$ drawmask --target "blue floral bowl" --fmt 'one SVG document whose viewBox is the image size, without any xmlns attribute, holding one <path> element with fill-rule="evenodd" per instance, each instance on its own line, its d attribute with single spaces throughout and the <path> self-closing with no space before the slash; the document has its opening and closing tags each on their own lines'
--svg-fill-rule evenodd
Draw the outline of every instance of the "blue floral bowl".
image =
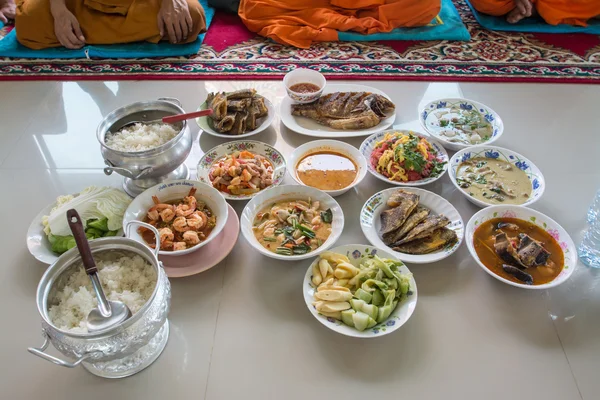
<svg viewBox="0 0 600 400">
<path fill-rule="evenodd" d="M 545 188 L 545 180 L 540 170 L 529 160 L 523 156 L 511 150 L 499 147 L 491 146 L 477 146 L 461 150 L 454 155 L 450 160 L 448 169 L 450 178 L 455 187 L 471 202 L 481 207 L 487 207 L 495 204 L 485 202 L 473 197 L 464 189 L 459 186 L 457 182 L 456 176 L 458 168 L 461 163 L 473 158 L 480 158 L 495 159 L 505 161 L 525 172 L 531 183 L 532 189 L 531 195 L 527 201 L 519 206 L 528 206 L 540 199 L 544 192 Z"/>
<path fill-rule="evenodd" d="M 448 137 L 440 133 L 446 129 L 440 125 L 438 114 L 440 112 L 448 111 L 454 107 L 469 111 L 474 110 L 478 112 L 485 120 L 489 122 L 492 128 L 492 133 L 491 137 L 483 138 L 481 143 L 475 145 L 489 145 L 499 139 L 504 131 L 504 124 L 500 116 L 491 108 L 481 103 L 475 101 L 462 98 L 445 98 L 433 101 L 427 104 L 423 108 L 419 110 L 419 120 L 424 129 L 437 140 L 447 149 L 457 151 L 475 146 L 472 144 L 467 144 L 450 141 Z"/>
</svg>

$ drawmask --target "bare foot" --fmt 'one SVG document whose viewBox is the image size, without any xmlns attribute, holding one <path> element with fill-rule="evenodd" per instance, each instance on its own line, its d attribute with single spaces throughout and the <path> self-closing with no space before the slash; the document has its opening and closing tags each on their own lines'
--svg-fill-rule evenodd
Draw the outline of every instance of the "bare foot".
<svg viewBox="0 0 600 400">
<path fill-rule="evenodd" d="M 4 23 L 5 24 L 7 23 L 9 19 L 14 20 L 15 16 L 15 13 L 16 9 L 14 0 L 0 0 L 0 21 Z"/>
<path fill-rule="evenodd" d="M 515 0 L 515 7 L 512 11 L 507 14 L 506 18 L 509 23 L 513 24 L 518 22 L 524 18 L 529 17 L 533 14 L 534 9 L 533 5 L 530 0 Z"/>
</svg>

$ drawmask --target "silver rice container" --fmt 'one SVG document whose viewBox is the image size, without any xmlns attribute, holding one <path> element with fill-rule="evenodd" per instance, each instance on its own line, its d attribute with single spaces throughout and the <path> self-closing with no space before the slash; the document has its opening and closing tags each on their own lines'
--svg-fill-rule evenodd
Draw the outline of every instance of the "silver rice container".
<svg viewBox="0 0 600 400">
<path fill-rule="evenodd" d="M 134 121 L 144 122 L 184 113 L 179 100 L 171 98 L 160 98 L 150 101 L 136 102 L 117 109 L 108 114 L 100 123 L 97 129 L 97 139 L 100 143 L 102 155 L 107 166 L 104 170 L 105 174 L 109 175 L 115 172 L 125 177 L 123 184 L 124 189 L 130 196 L 135 197 L 148 188 L 166 180 L 177 179 L 189 179 L 189 170 L 184 162 L 192 150 L 192 136 L 187 121 L 179 122 L 173 125 L 180 130 L 176 137 L 159 147 L 145 151 L 137 152 L 125 152 L 114 150 L 106 146 L 105 141 L 106 136 L 117 131 L 127 124 Z"/>
<path fill-rule="evenodd" d="M 107 237 L 93 240 L 89 242 L 92 254 L 97 255 L 105 252 L 138 255 L 145 259 L 156 272 L 157 282 L 152 294 L 144 306 L 130 318 L 104 331 L 89 333 L 75 333 L 64 331 L 53 325 L 49 317 L 49 300 L 53 292 L 62 288 L 69 276 L 82 266 L 78 249 L 74 248 L 61 255 L 58 260 L 47 269 L 38 286 L 36 299 L 38 310 L 42 318 L 42 334 L 45 340 L 41 347 L 27 349 L 31 353 L 60 366 L 74 368 L 80 364 L 92 374 L 107 378 L 122 378 L 135 374 L 152 364 L 159 356 L 165 347 L 169 336 L 169 324 L 167 318 L 170 306 L 171 291 L 169 280 L 157 256 L 158 252 L 137 241 L 124 237 Z M 67 361 L 44 352 L 50 343 L 65 356 L 73 360 Z M 141 223 L 134 221 L 130 225 Z"/>
</svg>

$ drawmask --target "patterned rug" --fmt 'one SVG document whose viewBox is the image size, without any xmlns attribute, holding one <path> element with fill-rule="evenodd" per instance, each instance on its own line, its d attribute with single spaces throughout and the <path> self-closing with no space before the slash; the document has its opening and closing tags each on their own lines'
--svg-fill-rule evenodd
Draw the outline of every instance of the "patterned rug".
<svg viewBox="0 0 600 400">
<path fill-rule="evenodd" d="M 279 79 L 287 72 L 296 67 L 309 67 L 323 72 L 330 79 L 374 80 L 526 82 L 600 83 L 600 36 L 581 34 L 547 34 L 495 32 L 485 30 L 475 20 L 470 10 L 463 0 L 453 0 L 473 38 L 469 42 L 435 41 L 426 42 L 406 41 L 320 43 L 306 50 L 281 45 L 257 36 L 246 29 L 237 16 L 217 13 L 201 48 L 197 55 L 190 57 L 124 60 L 44 60 L 0 59 L 0 80 L 125 80 L 212 79 Z M 0 36 L 7 34 L 6 28 Z"/>
</svg>

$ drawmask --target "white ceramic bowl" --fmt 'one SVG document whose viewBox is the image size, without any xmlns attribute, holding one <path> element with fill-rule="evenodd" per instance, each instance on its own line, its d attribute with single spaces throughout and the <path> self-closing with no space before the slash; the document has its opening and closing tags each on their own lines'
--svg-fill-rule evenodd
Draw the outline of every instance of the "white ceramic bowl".
<svg viewBox="0 0 600 400">
<path fill-rule="evenodd" d="M 430 136 L 417 132 L 406 130 L 386 130 L 372 135 L 365 139 L 361 145 L 359 150 L 366 159 L 368 171 L 377 178 L 387 183 L 399 186 L 422 186 L 433 182 L 441 178 L 446 172 L 448 168 L 447 163 L 449 159 L 447 152 L 442 145 Z M 381 141 L 387 133 L 395 133 L 411 133 L 416 136 L 424 138 L 431 143 L 433 147 L 441 158 L 441 161 L 446 163 L 442 172 L 435 176 L 431 176 L 417 181 L 409 181 L 405 182 L 393 181 L 376 171 L 371 164 L 371 155 L 377 142 Z"/>
<path fill-rule="evenodd" d="M 465 239 L 470 253 L 473 258 L 484 271 L 495 278 L 509 285 L 526 289 L 546 289 L 557 286 L 565 282 L 572 274 L 576 267 L 578 258 L 576 247 L 568 233 L 555 221 L 543 214 L 530 208 L 514 205 L 500 205 L 487 207 L 474 214 L 467 224 Z M 473 244 L 474 233 L 479 226 L 486 221 L 496 218 L 514 218 L 525 220 L 538 226 L 545 230 L 554 237 L 561 247 L 564 253 L 564 268 L 554 280 L 545 284 L 537 285 L 529 285 L 513 282 L 502 277 L 489 270 L 479 259 Z"/>
<path fill-rule="evenodd" d="M 344 225 L 344 214 L 339 204 L 329 195 L 317 189 L 308 186 L 290 185 L 284 185 L 267 189 L 260 192 L 247 204 L 242 213 L 241 218 L 241 231 L 246 240 L 259 252 L 266 256 L 280 260 L 293 261 L 309 258 L 317 255 L 331 247 L 339 238 L 342 232 Z M 263 247 L 254 236 L 253 227 L 254 221 L 257 213 L 274 203 L 285 200 L 308 200 L 309 197 L 314 201 L 319 201 L 323 210 L 331 208 L 333 214 L 332 227 L 332 232 L 326 241 L 317 250 L 304 254 L 287 256 L 274 253 Z"/>
<path fill-rule="evenodd" d="M 53 202 L 40 211 L 35 217 L 29 226 L 26 240 L 28 249 L 31 255 L 39 261 L 46 264 L 51 265 L 61 256 L 51 250 L 52 248 L 47 236 L 44 231 L 44 227 L 42 223 L 42 218 L 49 215 L 51 211 L 55 206 L 57 202 Z M 124 232 L 123 229 L 120 229 L 116 236 L 123 236 Z M 76 194 L 73 196 L 77 196 L 80 194 Z"/>
<path fill-rule="evenodd" d="M 382 240 L 379 233 L 381 229 L 381 221 L 380 216 L 382 211 L 389 209 L 385 202 L 399 189 L 395 188 L 390 188 L 377 193 L 367 200 L 363 206 L 360 215 L 360 222 L 362 231 L 370 243 L 377 248 L 384 249 L 393 255 L 404 262 L 419 264 L 432 263 L 446 258 L 455 252 L 460 246 L 464 238 L 464 223 L 459 213 L 453 205 L 440 196 L 427 190 L 416 188 L 402 188 L 402 189 L 420 196 L 419 204 L 431 209 L 431 215 L 438 215 L 443 214 L 451 221 L 447 228 L 454 230 L 459 240 L 453 245 L 428 254 L 418 255 L 408 254 L 395 251 L 388 247 Z"/>
<path fill-rule="evenodd" d="M 540 170 L 529 160 L 518 153 L 504 148 L 493 146 L 477 146 L 461 150 L 452 157 L 449 163 L 449 175 L 452 182 L 457 189 L 470 201 L 474 204 L 480 207 L 487 207 L 493 205 L 468 195 L 468 191 L 459 186 L 456 179 L 456 175 L 459 165 L 468 159 L 480 157 L 495 159 L 505 161 L 524 171 L 531 182 L 532 188 L 532 194 L 528 200 L 520 206 L 528 206 L 540 199 L 544 192 L 545 188 L 545 180 Z"/>
<path fill-rule="evenodd" d="M 284 156 L 276 149 L 268 144 L 256 141 L 242 140 L 220 144 L 208 151 L 200 160 L 197 167 L 197 176 L 199 181 L 211 185 L 209 174 L 214 163 L 227 155 L 237 151 L 242 151 L 246 150 L 261 155 L 269 160 L 273 166 L 273 182 L 271 187 L 277 186 L 283 181 L 286 171 L 286 164 Z M 257 194 L 245 195 L 236 195 L 219 191 L 227 200 L 249 200 Z"/>
<path fill-rule="evenodd" d="M 135 198 L 126 210 L 123 222 L 123 228 L 129 222 L 133 220 L 143 221 L 149 209 L 154 205 L 152 196 L 157 196 L 161 202 L 179 200 L 186 196 L 192 187 L 196 188 L 195 196 L 197 200 L 205 202 L 212 211 L 216 217 L 216 225 L 207 238 L 195 246 L 184 250 L 174 251 L 159 251 L 160 255 L 177 256 L 188 254 L 206 245 L 220 233 L 225 225 L 228 217 L 228 207 L 225 198 L 215 189 L 211 186 L 198 181 L 188 180 L 173 180 L 164 182 L 147 189 Z M 140 242 L 146 243 L 136 229 L 131 232 L 131 238 Z"/>
<path fill-rule="evenodd" d="M 297 164 L 306 156 L 316 152 L 329 151 L 336 152 L 349 158 L 354 162 L 358 169 L 356 178 L 350 185 L 344 188 L 336 190 L 322 190 L 334 197 L 341 195 L 357 185 L 363 180 L 367 172 L 367 165 L 366 160 L 362 154 L 353 146 L 343 142 L 334 140 L 317 140 L 315 141 L 310 141 L 294 150 L 290 157 L 290 175 L 301 185 L 307 185 L 298 178 L 297 169 Z"/>
<path fill-rule="evenodd" d="M 239 139 L 255 135 L 267 129 L 273 122 L 276 112 L 274 105 L 266 98 L 263 99 L 268 110 L 268 115 L 259 119 L 260 125 L 255 130 L 249 131 L 239 135 L 217 132 L 209 125 L 208 118 L 210 117 L 200 117 L 196 118 L 196 122 L 203 132 L 216 137 L 231 139 Z M 199 108 L 198 110 L 204 110 L 208 108 L 207 102 L 204 102 Z"/>
<path fill-rule="evenodd" d="M 504 129 L 503 121 L 497 113 L 489 107 L 481 103 L 463 98 L 445 98 L 433 101 L 424 106 L 419 112 L 419 120 L 424 129 L 431 135 L 441 142 L 446 149 L 457 151 L 474 146 L 474 145 L 451 142 L 444 136 L 439 133 L 445 129 L 439 126 L 438 119 L 435 113 L 457 105 L 461 108 L 468 108 L 477 110 L 492 126 L 492 137 L 486 141 L 477 145 L 488 145 L 498 140 L 503 133 Z"/>
<path fill-rule="evenodd" d="M 321 96 L 326 84 L 326 80 L 322 73 L 309 69 L 300 68 L 292 70 L 286 74 L 283 80 L 288 96 L 297 103 L 310 103 L 316 101 Z M 299 83 L 311 83 L 321 88 L 319 91 L 310 93 L 300 93 L 290 90 L 290 87 Z"/>
<path fill-rule="evenodd" d="M 371 328 L 361 332 L 352 327 L 347 326 L 340 321 L 324 316 L 317 311 L 313 305 L 314 300 L 314 294 L 316 289 L 312 281 L 312 268 L 313 264 L 319 261 L 318 256 L 310 265 L 305 275 L 303 283 L 303 293 L 305 302 L 312 315 L 321 323 L 328 328 L 338 333 L 348 336 L 360 338 L 372 338 L 382 336 L 390 333 L 400 328 L 410 317 L 413 313 L 417 303 L 417 286 L 413 277 L 410 281 L 410 294 L 407 299 L 400 302 L 388 318 L 383 322 Z M 358 266 L 362 258 L 376 254 L 380 257 L 398 260 L 394 255 L 382 250 L 366 245 L 343 245 L 331 249 L 331 251 L 347 255 L 353 265 Z M 405 265 L 399 268 L 401 273 L 411 273 Z"/>
</svg>

